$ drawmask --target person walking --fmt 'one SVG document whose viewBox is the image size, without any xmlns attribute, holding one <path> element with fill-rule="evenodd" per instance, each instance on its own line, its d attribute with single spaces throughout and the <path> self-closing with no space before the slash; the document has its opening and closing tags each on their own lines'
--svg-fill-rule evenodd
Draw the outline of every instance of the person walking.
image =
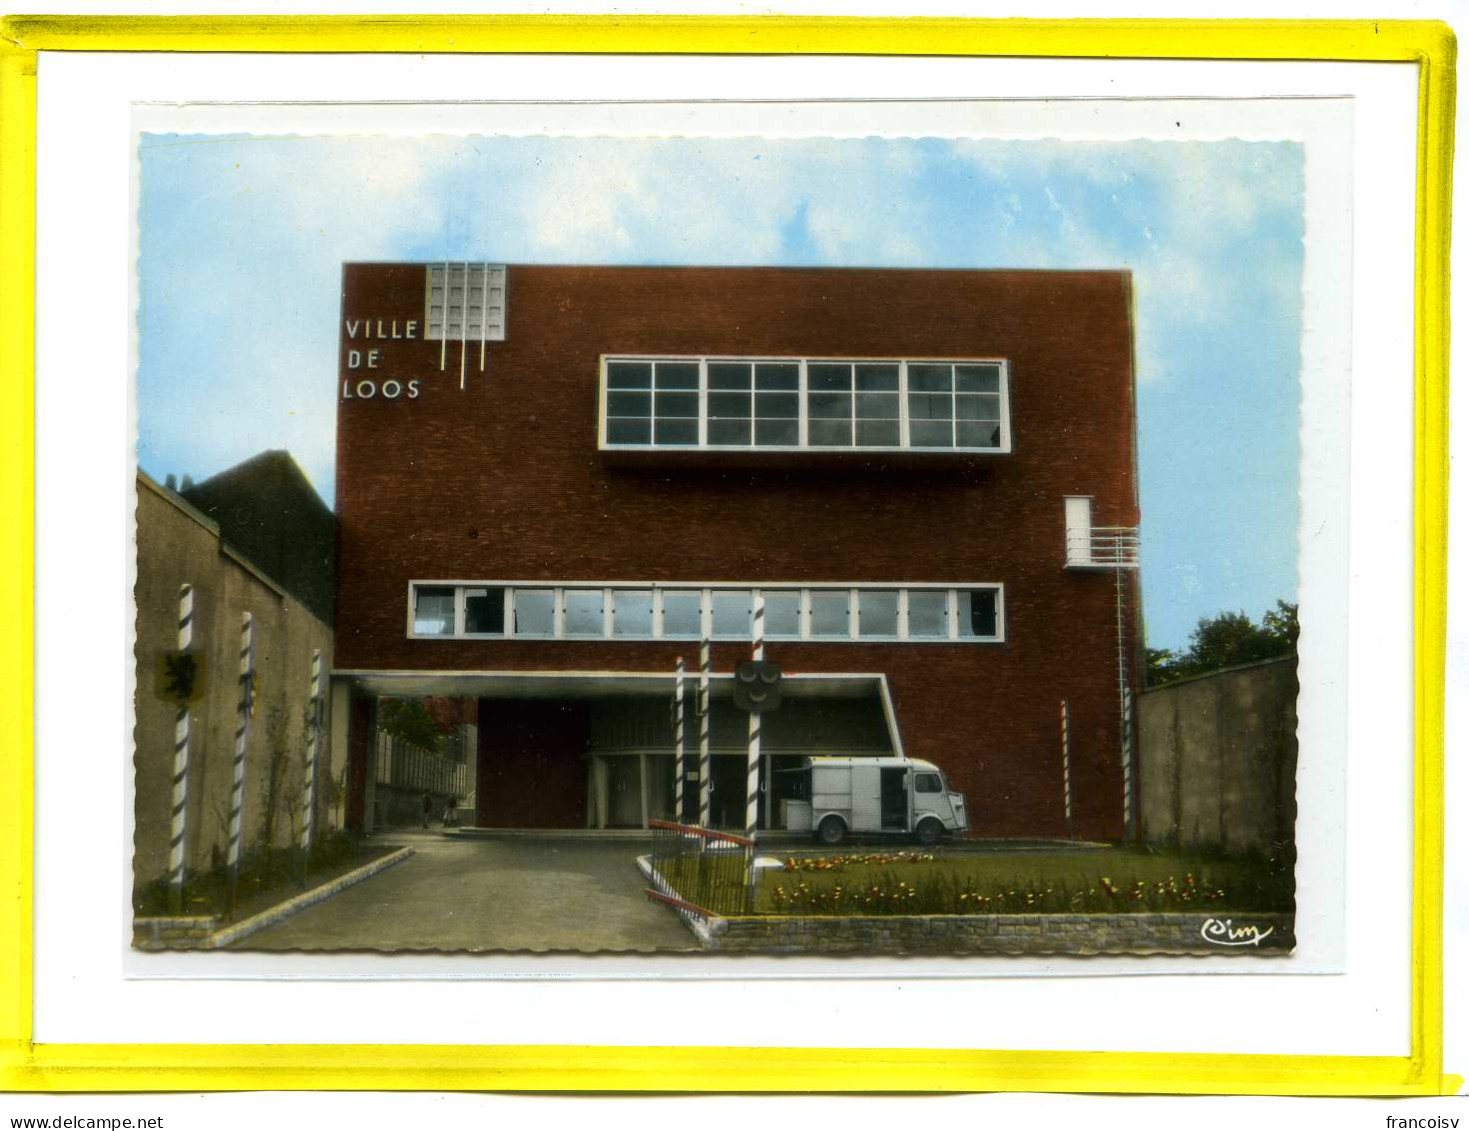
<svg viewBox="0 0 1469 1131">
<path fill-rule="evenodd" d="M 425 792 L 423 796 L 422 807 L 422 828 L 426 830 L 429 826 L 430 819 L 433 813 L 434 806 L 432 796 L 429 792 Z"/>
</svg>

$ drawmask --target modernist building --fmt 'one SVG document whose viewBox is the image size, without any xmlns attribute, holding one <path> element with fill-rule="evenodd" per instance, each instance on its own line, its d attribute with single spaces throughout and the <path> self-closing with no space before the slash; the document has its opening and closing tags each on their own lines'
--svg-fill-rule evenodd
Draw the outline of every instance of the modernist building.
<svg viewBox="0 0 1469 1131">
<path fill-rule="evenodd" d="M 766 608 L 766 657 L 785 669 L 784 705 L 765 721 L 762 825 L 777 828 L 794 758 L 807 754 L 897 754 L 936 761 L 968 798 L 974 835 L 1123 837 L 1132 806 L 1126 707 L 1138 670 L 1132 291 L 1127 272 L 554 267 L 441 264 L 350 264 L 344 268 L 338 389 L 336 666 L 333 686 L 352 763 L 351 820 L 370 822 L 374 704 L 380 696 L 447 696 L 479 700 L 478 824 L 505 827 L 635 826 L 674 812 L 672 697 L 677 659 L 697 671 L 700 637 L 712 638 L 714 823 L 743 823 L 746 718 L 729 701 L 730 672 L 749 655 L 756 593 Z"/>
</svg>

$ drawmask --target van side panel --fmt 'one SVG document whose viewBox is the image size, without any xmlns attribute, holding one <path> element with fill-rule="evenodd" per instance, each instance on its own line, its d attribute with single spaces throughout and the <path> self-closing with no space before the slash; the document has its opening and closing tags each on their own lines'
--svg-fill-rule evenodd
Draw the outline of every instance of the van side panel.
<svg viewBox="0 0 1469 1131">
<path fill-rule="evenodd" d="M 854 831 L 878 831 L 882 829 L 880 798 L 880 766 L 874 763 L 863 765 L 854 765 L 851 770 L 852 821 L 851 826 Z"/>
</svg>

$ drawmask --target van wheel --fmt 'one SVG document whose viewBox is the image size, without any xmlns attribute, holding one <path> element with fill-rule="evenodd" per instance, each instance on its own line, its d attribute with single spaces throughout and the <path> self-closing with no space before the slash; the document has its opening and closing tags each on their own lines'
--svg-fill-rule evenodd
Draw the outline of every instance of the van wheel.
<svg viewBox="0 0 1469 1131">
<path fill-rule="evenodd" d="M 834 846 L 841 844 L 846 834 L 846 828 L 844 822 L 838 816 L 830 815 L 821 820 L 817 830 L 817 838 L 823 845 Z"/>
<path fill-rule="evenodd" d="M 929 819 L 921 822 L 915 831 L 915 838 L 917 843 L 925 847 L 932 847 L 938 844 L 942 838 L 943 830 L 941 824 L 936 820 Z"/>
</svg>

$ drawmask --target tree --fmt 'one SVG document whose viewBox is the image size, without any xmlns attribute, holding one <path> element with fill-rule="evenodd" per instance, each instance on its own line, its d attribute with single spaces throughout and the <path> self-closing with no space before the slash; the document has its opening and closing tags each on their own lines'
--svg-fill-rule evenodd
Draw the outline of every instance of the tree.
<svg viewBox="0 0 1469 1131">
<path fill-rule="evenodd" d="M 1221 613 L 1200 619 L 1190 638 L 1190 648 L 1181 654 L 1165 649 L 1147 649 L 1147 682 L 1149 686 L 1159 686 L 1186 677 L 1233 666 L 1261 661 L 1293 653 L 1299 636 L 1298 605 L 1277 600 L 1275 609 L 1266 612 L 1258 625 L 1243 611 Z"/>
<path fill-rule="evenodd" d="M 435 752 L 439 747 L 440 733 L 438 724 L 422 700 L 412 699 L 384 699 L 379 704 L 377 728 L 402 741 Z"/>
</svg>

